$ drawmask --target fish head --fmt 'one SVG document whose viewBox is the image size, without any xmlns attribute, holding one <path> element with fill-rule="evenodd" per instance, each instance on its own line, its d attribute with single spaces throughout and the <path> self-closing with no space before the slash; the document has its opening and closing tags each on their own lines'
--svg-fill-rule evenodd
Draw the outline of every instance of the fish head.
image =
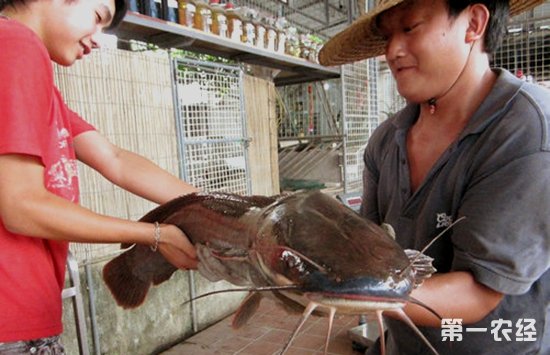
<svg viewBox="0 0 550 355">
<path fill-rule="evenodd" d="M 403 304 L 414 287 L 414 271 L 408 267 L 410 261 L 404 251 L 386 231 L 376 224 L 361 217 L 355 212 L 331 197 L 319 192 L 297 193 L 267 208 L 254 248 L 263 274 L 271 285 L 284 285 L 295 284 L 305 297 L 318 302 L 352 309 L 378 308 L 387 304 L 394 305 Z"/>
</svg>

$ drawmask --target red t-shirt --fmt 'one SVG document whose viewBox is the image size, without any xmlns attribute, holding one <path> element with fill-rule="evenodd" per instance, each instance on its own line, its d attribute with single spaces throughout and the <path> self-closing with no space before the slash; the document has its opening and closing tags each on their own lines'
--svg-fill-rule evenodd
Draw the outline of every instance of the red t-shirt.
<svg viewBox="0 0 550 355">
<path fill-rule="evenodd" d="M 77 204 L 79 195 L 75 154 L 72 141 L 74 137 L 93 128 L 67 107 L 53 81 L 52 63 L 46 48 L 33 31 L 15 21 L 0 18 L 0 154 L 24 154 L 38 157 L 44 166 L 44 183 L 47 190 Z M 68 247 L 68 243 L 17 235 L 7 232 L 0 219 L 0 342 L 27 340 L 60 334 L 62 330 L 62 307 L 61 292 L 64 286 L 65 268 Z"/>
</svg>

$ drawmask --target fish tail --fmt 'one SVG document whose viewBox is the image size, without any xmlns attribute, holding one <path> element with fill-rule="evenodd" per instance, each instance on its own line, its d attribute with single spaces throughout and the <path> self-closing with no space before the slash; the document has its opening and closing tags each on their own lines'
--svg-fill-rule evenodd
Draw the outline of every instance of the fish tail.
<svg viewBox="0 0 550 355">
<path fill-rule="evenodd" d="M 103 269 L 103 278 L 118 305 L 126 309 L 138 307 L 143 303 L 152 283 L 152 279 L 142 277 L 138 277 L 136 273 L 132 271 L 132 256 L 128 253 L 124 253 L 115 258 L 107 263 Z"/>
</svg>

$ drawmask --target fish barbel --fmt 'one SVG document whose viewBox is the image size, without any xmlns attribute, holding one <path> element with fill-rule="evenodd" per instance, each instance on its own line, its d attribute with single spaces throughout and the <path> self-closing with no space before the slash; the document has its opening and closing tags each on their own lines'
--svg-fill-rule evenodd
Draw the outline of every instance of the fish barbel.
<svg viewBox="0 0 550 355">
<path fill-rule="evenodd" d="M 408 294 L 434 272 L 430 258 L 415 251 L 404 251 L 383 228 L 365 219 L 330 196 L 317 192 L 302 192 L 284 196 L 243 196 L 226 193 L 195 193 L 179 197 L 150 211 L 140 221 L 173 224 L 179 227 L 195 246 L 199 260 L 198 272 L 211 281 L 225 280 L 235 285 L 247 287 L 253 291 L 245 299 L 234 316 L 233 326 L 237 328 L 246 323 L 259 304 L 262 295 L 268 293 L 287 309 L 302 312 L 302 319 L 281 353 L 287 350 L 293 338 L 312 312 L 327 314 L 329 318 L 329 332 L 325 346 L 326 353 L 334 313 L 362 315 L 375 312 L 382 330 L 382 312 L 391 310 L 399 314 L 417 333 L 433 352 L 437 352 L 401 309 L 412 300 Z M 151 251 L 148 246 L 136 245 L 106 264 L 103 271 L 104 280 L 119 305 L 125 308 L 134 308 L 143 303 L 151 285 L 157 285 L 167 280 L 177 269 L 165 260 L 161 254 Z M 384 342 L 381 336 L 382 352 L 384 354 Z"/>
</svg>

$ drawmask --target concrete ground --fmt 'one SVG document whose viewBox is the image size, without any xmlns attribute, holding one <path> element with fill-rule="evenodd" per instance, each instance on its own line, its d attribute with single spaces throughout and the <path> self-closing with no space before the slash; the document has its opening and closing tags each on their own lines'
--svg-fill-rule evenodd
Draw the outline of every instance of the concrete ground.
<svg viewBox="0 0 550 355">
<path fill-rule="evenodd" d="M 238 330 L 232 330 L 231 325 L 231 316 L 198 333 L 181 343 L 162 353 L 162 355 L 177 355 L 182 354 L 203 355 L 220 354 L 261 355 L 278 354 L 286 342 L 299 320 L 299 315 L 290 315 L 269 299 L 263 299 L 258 311 L 247 325 Z M 328 317 L 310 317 L 288 351 L 286 355 L 314 355 L 323 354 L 325 340 L 328 324 Z M 358 355 L 362 353 L 353 350 L 352 343 L 347 333 L 349 329 L 356 326 L 358 322 L 358 317 L 337 315 L 334 322 L 327 354 L 350 355 Z"/>
</svg>

